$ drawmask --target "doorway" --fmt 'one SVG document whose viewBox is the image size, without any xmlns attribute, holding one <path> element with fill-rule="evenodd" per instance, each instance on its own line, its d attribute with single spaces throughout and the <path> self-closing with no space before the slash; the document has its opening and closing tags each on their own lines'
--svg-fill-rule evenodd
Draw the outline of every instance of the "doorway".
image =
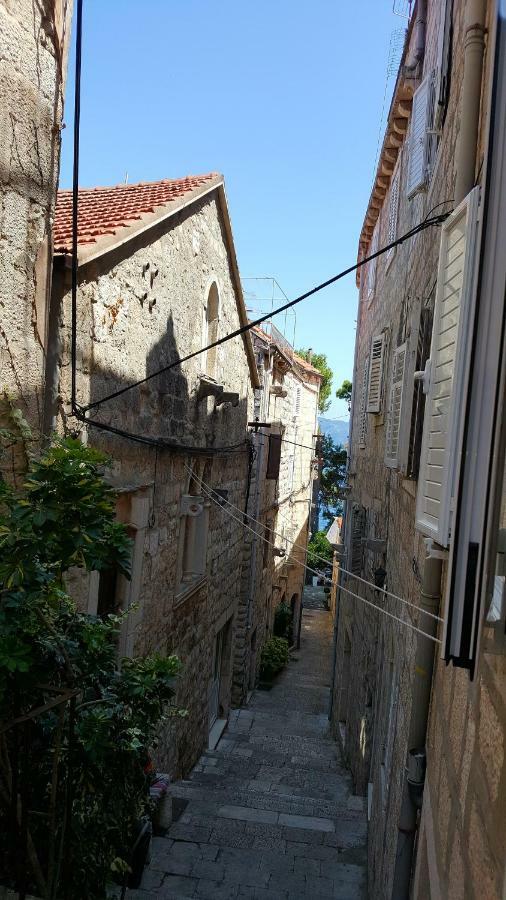
<svg viewBox="0 0 506 900">
<path fill-rule="evenodd" d="M 215 639 L 212 680 L 210 695 L 209 712 L 209 728 L 211 729 L 219 717 L 220 707 L 220 697 L 221 677 L 223 657 L 224 633 L 226 629 L 221 629 L 217 634 Z"/>
</svg>

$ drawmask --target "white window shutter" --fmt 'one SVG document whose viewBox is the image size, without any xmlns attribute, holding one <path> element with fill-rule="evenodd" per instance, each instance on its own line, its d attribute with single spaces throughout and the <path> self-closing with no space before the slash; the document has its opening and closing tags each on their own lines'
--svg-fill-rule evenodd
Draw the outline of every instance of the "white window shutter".
<svg viewBox="0 0 506 900">
<path fill-rule="evenodd" d="M 381 408 L 382 392 L 383 369 L 385 342 L 385 333 L 372 337 L 368 382 L 367 405 L 367 412 L 374 413 L 379 413 Z"/>
<path fill-rule="evenodd" d="M 397 236 L 397 228 L 399 201 L 400 167 L 399 164 L 391 181 L 390 190 L 389 207 L 388 216 L 387 245 L 393 243 Z M 391 247 L 386 253 L 386 261 L 387 265 L 395 252 L 395 247 Z"/>
<path fill-rule="evenodd" d="M 359 418 L 359 448 L 363 448 L 366 446 L 367 418 L 367 407 L 366 403 L 367 397 L 367 389 L 369 369 L 369 357 L 367 357 L 364 365 L 360 397 Z"/>
<path fill-rule="evenodd" d="M 366 279 L 365 296 L 367 301 L 370 302 L 374 296 L 376 283 L 377 257 L 366 264 Z M 373 234 L 367 255 L 370 256 L 377 252 L 379 239 L 379 220 L 378 218 Z"/>
<path fill-rule="evenodd" d="M 393 355 L 392 372 L 385 452 L 385 465 L 394 468 L 398 466 L 404 387 L 404 381 L 407 352 L 407 343 L 403 343 L 395 350 Z"/>
<path fill-rule="evenodd" d="M 427 174 L 426 170 L 427 152 L 429 104 L 430 98 L 430 88 L 432 80 L 432 75 L 427 75 L 421 83 L 413 96 L 409 144 L 409 153 L 407 171 L 407 194 L 410 198 L 425 185 Z"/>
<path fill-rule="evenodd" d="M 428 395 L 426 400 L 417 498 L 416 525 L 419 530 L 443 546 L 447 546 L 450 539 L 456 465 L 460 454 L 470 356 L 470 328 L 475 302 L 475 255 L 479 194 L 479 188 L 474 188 L 444 224 L 442 230 L 430 360 L 424 375 L 424 390 Z"/>
<path fill-rule="evenodd" d="M 298 418 L 300 416 L 301 404 L 301 386 L 297 385 L 295 394 L 294 399 L 294 410 L 293 414 L 294 418 Z"/>
</svg>

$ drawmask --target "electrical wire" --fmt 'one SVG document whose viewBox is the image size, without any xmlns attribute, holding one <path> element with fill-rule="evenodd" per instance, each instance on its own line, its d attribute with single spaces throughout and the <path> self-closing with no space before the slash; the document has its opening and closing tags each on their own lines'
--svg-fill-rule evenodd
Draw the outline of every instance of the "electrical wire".
<svg viewBox="0 0 506 900">
<path fill-rule="evenodd" d="M 380 256 L 414 236 L 425 229 L 441 225 L 451 213 L 444 213 L 430 218 L 426 217 L 423 221 L 395 240 L 381 248 L 369 256 L 363 258 L 347 268 L 292 300 L 286 303 L 267 314 L 260 317 L 221 337 L 206 346 L 188 354 L 144 377 L 80 408 L 83 413 L 95 408 L 106 402 L 117 398 L 127 392 L 142 385 L 172 369 L 196 357 L 237 337 L 241 336 L 246 332 L 301 302 L 333 284 Z"/>
<path fill-rule="evenodd" d="M 388 617 L 407 627 L 432 641 L 441 645 L 440 639 L 424 631 L 413 624 L 402 619 L 389 612 L 382 607 L 370 601 L 329 579 L 324 578 L 328 585 L 338 587 L 339 589 L 360 600 L 365 604 L 378 610 Z M 203 493 L 217 506 L 223 510 L 234 520 L 241 524 L 256 536 L 274 548 L 275 544 L 253 529 L 242 520 L 235 516 L 223 506 L 223 498 L 217 500 L 204 488 Z M 320 573 L 298 560 L 296 560 L 297 564 L 307 571 L 313 574 L 319 575 Z M 384 590 L 374 585 L 374 589 L 382 594 L 387 594 Z M 410 605 L 419 612 L 426 612 L 411 604 Z M 191 469 L 194 476 L 197 482 L 202 482 Z"/>
<path fill-rule="evenodd" d="M 376 590 L 380 590 L 383 595 L 390 597 L 417 611 L 439 622 L 443 622 L 443 619 L 427 610 L 423 609 L 401 597 L 383 588 L 380 588 L 375 584 L 350 571 L 345 569 L 340 565 L 340 572 L 361 582 L 365 585 Z M 215 492 L 213 488 L 196 475 L 190 467 L 185 466 L 188 472 L 192 474 L 198 484 L 212 494 L 216 494 L 219 499 L 214 501 L 221 507 L 226 504 L 239 512 L 246 518 L 258 525 L 264 533 L 265 529 L 265 525 L 244 512 L 229 501 Z M 287 544 L 291 543 L 291 552 L 296 548 L 306 555 L 306 548 L 283 535 L 270 529 L 271 534 L 279 538 Z M 328 565 L 329 561 L 318 555 L 312 553 L 312 556 Z M 254 531 L 252 532 L 265 541 L 267 539 L 261 534 Z M 321 573 L 316 570 L 307 569 L 320 577 Z M 303 565 L 302 560 L 295 558 L 297 564 Z"/>
</svg>

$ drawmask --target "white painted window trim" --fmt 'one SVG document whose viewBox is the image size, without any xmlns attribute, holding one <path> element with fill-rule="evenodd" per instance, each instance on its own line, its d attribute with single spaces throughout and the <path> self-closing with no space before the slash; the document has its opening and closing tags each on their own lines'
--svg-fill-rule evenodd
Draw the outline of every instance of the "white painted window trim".
<svg viewBox="0 0 506 900">
<path fill-rule="evenodd" d="M 400 426 L 398 458 L 398 468 L 404 474 L 408 473 L 410 441 L 413 411 L 414 391 L 413 385 L 416 363 L 419 333 L 421 320 L 422 301 L 420 297 L 414 302 L 411 314 L 409 328 L 409 335 L 406 340 L 407 347 L 406 351 L 404 380 L 405 384 L 402 405 L 402 416 Z"/>
<path fill-rule="evenodd" d="M 381 334 L 373 336 L 371 342 L 367 392 L 367 397 L 366 412 L 378 414 L 381 410 L 382 402 L 383 376 L 386 342 L 386 335 L 383 331 Z"/>
<path fill-rule="evenodd" d="M 465 417 L 461 415 L 467 394 L 471 349 L 471 325 L 474 315 L 476 287 L 476 239 L 480 190 L 478 186 L 472 190 L 442 226 L 441 243 L 434 314 L 431 354 L 424 375 L 424 391 L 427 395 L 425 410 L 417 496 L 416 525 L 418 530 L 446 548 L 450 542 L 451 524 L 454 503 L 455 475 L 460 456 Z M 431 371 L 436 355 L 440 331 L 441 310 L 444 297 L 444 285 L 443 276 L 447 260 L 448 247 L 452 230 L 466 216 L 464 260 L 455 351 L 455 356 L 448 413 L 447 436 L 442 451 L 441 496 L 438 516 L 429 516 L 424 511 L 424 497 L 429 496 L 430 472 L 429 445 L 431 419 L 434 411 L 438 412 L 435 381 Z"/>
</svg>

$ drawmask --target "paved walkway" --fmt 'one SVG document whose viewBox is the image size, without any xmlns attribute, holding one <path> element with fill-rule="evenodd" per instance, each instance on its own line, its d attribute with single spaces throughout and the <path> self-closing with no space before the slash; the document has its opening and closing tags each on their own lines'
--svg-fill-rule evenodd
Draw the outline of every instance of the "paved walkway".
<svg viewBox="0 0 506 900">
<path fill-rule="evenodd" d="M 180 818 L 171 827 L 166 838 L 154 838 L 153 858 L 143 877 L 143 890 L 127 892 L 128 900 L 199 898 L 206 900 L 301 900 L 309 897 L 354 900 L 365 897 L 365 866 L 366 820 L 363 798 L 352 796 L 350 777 L 338 760 L 336 745 L 328 733 L 327 706 L 329 694 L 331 622 L 329 613 L 318 608 L 304 611 L 300 650 L 271 691 L 257 691 L 248 707 L 231 713 L 229 726 L 214 752 L 206 752 L 188 779 L 173 786 L 174 795 L 189 802 Z"/>
</svg>

